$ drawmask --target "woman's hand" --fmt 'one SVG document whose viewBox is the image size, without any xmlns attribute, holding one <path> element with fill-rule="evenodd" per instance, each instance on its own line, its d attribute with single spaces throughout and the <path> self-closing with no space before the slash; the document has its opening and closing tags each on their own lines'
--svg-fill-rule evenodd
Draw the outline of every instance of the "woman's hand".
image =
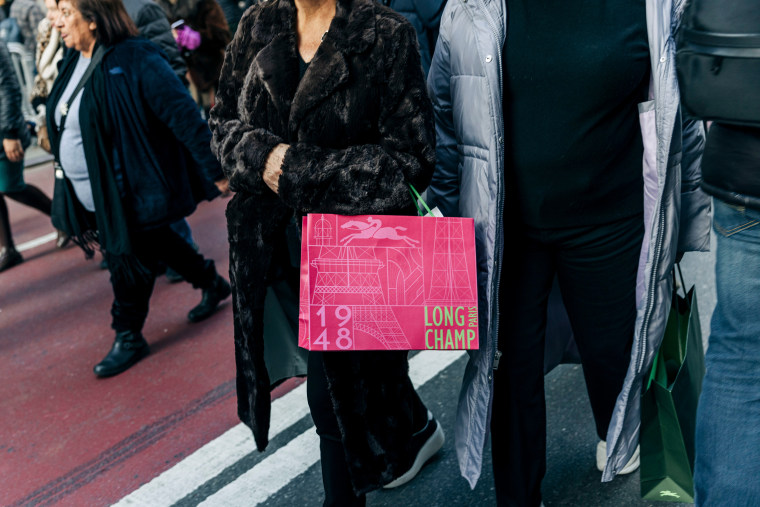
<svg viewBox="0 0 760 507">
<path fill-rule="evenodd" d="M 279 186 L 279 179 L 282 172 L 281 168 L 285 154 L 290 145 L 281 143 L 280 143 L 270 152 L 267 158 L 264 171 L 262 175 L 263 180 L 272 191 L 277 194 Z"/>
<path fill-rule="evenodd" d="M 18 162 L 23 160 L 24 154 L 24 150 L 20 140 L 16 139 L 9 139 L 5 138 L 7 139 L 3 139 L 3 148 L 7 157 L 9 161 L 14 162 Z"/>
</svg>

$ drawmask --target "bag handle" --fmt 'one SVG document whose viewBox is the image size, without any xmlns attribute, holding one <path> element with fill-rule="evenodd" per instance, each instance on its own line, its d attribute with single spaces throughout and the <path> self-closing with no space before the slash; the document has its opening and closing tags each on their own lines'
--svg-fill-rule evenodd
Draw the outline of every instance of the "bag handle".
<svg viewBox="0 0 760 507">
<path fill-rule="evenodd" d="M 680 280 L 682 289 L 685 297 L 689 295 L 688 294 L 686 290 L 686 284 L 685 284 L 680 263 L 676 263 L 674 267 L 673 278 L 674 276 L 674 284 L 675 282 L 675 273 L 677 270 Z"/>
<path fill-rule="evenodd" d="M 429 216 L 433 217 L 435 216 L 429 207 L 421 196 L 412 184 L 407 182 L 408 187 L 413 200 L 417 209 L 419 216 Z M 423 212 L 422 208 L 420 208 L 419 203 L 423 203 L 422 204 L 427 213 Z"/>
<path fill-rule="evenodd" d="M 687 303 L 689 303 L 687 295 L 686 286 L 683 276 L 681 267 L 680 262 L 676 262 L 673 269 L 672 276 L 673 276 L 674 288 L 676 284 L 676 272 L 677 270 L 681 284 L 680 284 L 685 296 Z M 655 355 L 652 367 L 648 381 L 647 386 L 647 390 L 650 388 L 651 384 L 654 379 L 656 375 L 657 367 L 660 357 L 660 348 Z M 673 290 L 677 292 L 677 288 Z"/>
</svg>

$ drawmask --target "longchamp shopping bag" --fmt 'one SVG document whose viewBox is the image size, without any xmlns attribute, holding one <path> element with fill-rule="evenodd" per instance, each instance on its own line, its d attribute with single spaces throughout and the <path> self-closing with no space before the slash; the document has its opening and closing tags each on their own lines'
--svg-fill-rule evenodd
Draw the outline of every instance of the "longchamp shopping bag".
<svg viewBox="0 0 760 507">
<path fill-rule="evenodd" d="M 329 214 L 310 214 L 304 218 L 302 233 L 299 345 L 310 350 L 449 350 L 478 348 L 478 317 L 474 222 L 472 218 L 373 215 L 369 216 L 348 216 Z"/>
<path fill-rule="evenodd" d="M 705 369 L 703 343 L 696 294 L 693 286 L 684 299 L 674 290 L 671 308 L 662 344 L 655 358 L 647 387 L 642 397 L 640 442 L 641 448 L 640 482 L 642 499 L 649 500 L 692 503 L 694 498 L 693 475 L 695 439 L 696 411 Z"/>
</svg>

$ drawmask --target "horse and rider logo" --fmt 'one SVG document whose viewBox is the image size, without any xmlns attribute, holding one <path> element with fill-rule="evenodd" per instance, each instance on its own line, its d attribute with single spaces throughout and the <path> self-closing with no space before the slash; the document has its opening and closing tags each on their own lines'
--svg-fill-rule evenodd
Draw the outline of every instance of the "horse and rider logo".
<svg viewBox="0 0 760 507">
<path fill-rule="evenodd" d="M 393 241 L 403 241 L 408 245 L 413 247 L 418 245 L 419 241 L 398 233 L 408 230 L 403 226 L 389 227 L 383 227 L 381 220 L 371 217 L 367 217 L 366 223 L 359 221 L 347 221 L 341 225 L 341 229 L 347 230 L 351 233 L 341 240 L 342 246 L 346 246 L 353 241 L 357 239 L 385 239 Z"/>
<path fill-rule="evenodd" d="M 672 491 L 667 490 L 663 490 L 661 491 L 660 492 L 660 497 L 665 497 L 680 498 L 680 496 L 676 493 Z"/>
</svg>

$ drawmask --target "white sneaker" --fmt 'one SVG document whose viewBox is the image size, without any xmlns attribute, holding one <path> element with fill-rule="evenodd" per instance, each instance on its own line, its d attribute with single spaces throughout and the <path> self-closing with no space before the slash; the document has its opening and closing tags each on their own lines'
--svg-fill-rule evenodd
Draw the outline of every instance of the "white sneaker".
<svg viewBox="0 0 760 507">
<path fill-rule="evenodd" d="M 440 425 L 435 419 L 430 411 L 428 411 L 428 421 L 424 428 L 413 435 L 411 445 L 418 447 L 416 457 L 410 469 L 405 473 L 391 482 L 383 486 L 386 489 L 395 488 L 407 483 L 413 479 L 428 460 L 440 450 L 444 443 L 445 437 L 442 429 Z"/>
<path fill-rule="evenodd" d="M 637 445 L 634 453 L 627 464 L 618 472 L 618 475 L 624 475 L 632 473 L 640 467 L 640 446 Z M 607 448 L 606 441 L 600 440 L 596 449 L 596 463 L 597 469 L 601 472 L 603 472 L 607 461 Z"/>
</svg>

